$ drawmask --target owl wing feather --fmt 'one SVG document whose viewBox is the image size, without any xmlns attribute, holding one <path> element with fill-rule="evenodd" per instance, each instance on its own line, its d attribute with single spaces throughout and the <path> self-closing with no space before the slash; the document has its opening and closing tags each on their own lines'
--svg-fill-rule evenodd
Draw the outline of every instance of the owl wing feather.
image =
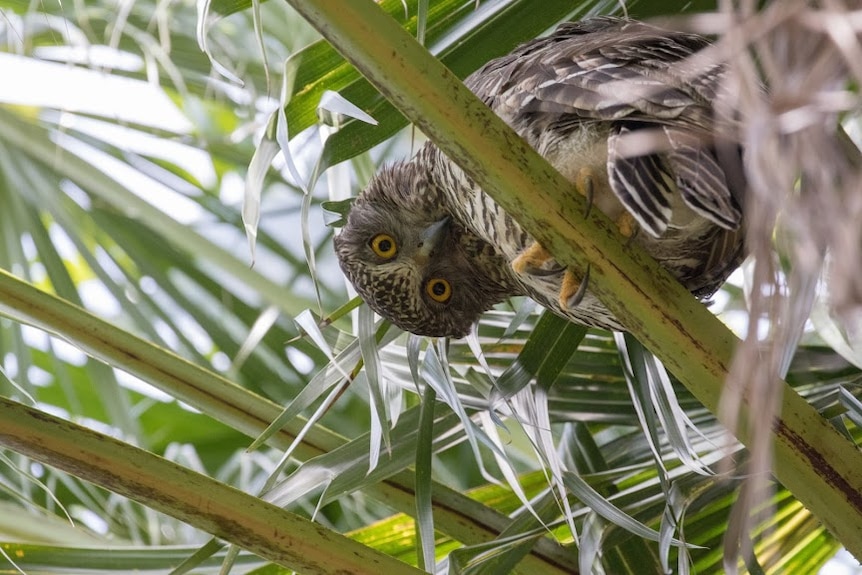
<svg viewBox="0 0 862 575">
<path fill-rule="evenodd" d="M 742 215 L 728 186 L 724 169 L 720 166 L 714 153 L 702 145 L 699 139 L 686 132 L 665 126 L 664 132 L 671 144 L 671 148 L 667 154 L 668 160 L 676 176 L 677 187 L 688 205 L 694 210 L 725 229 L 736 229 L 739 225 Z"/>
<path fill-rule="evenodd" d="M 722 70 L 718 65 L 700 68 L 685 60 L 709 44 L 700 36 L 667 31 L 639 22 L 615 18 L 593 18 L 582 22 L 562 24 L 551 36 L 533 41 L 480 69 L 466 81 L 467 85 L 518 132 L 529 139 L 530 131 L 554 126 L 601 125 L 608 140 L 608 175 L 613 192 L 638 221 L 652 236 L 662 235 L 671 218 L 668 196 L 678 190 L 689 207 L 724 228 L 738 228 L 742 214 L 725 178 L 725 173 L 711 148 L 714 137 L 712 103 L 716 98 Z M 651 129 L 661 140 L 660 153 L 632 155 L 624 152 L 625 135 Z M 582 130 L 582 134 L 598 132 Z"/>
<path fill-rule="evenodd" d="M 608 153 L 609 175 L 611 187 L 624 206 L 635 216 L 639 224 L 654 236 L 659 236 L 665 230 L 672 215 L 670 197 L 674 190 L 674 176 L 668 169 L 668 163 L 663 161 L 656 154 L 645 156 L 627 156 L 617 152 L 620 139 L 631 133 L 631 129 L 624 125 L 612 126 L 608 139 Z"/>
</svg>

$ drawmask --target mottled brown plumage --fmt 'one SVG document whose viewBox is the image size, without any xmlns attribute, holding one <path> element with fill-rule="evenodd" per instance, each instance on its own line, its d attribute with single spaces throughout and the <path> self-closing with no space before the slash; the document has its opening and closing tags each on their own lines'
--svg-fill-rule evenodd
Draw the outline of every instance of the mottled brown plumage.
<svg viewBox="0 0 862 575">
<path fill-rule="evenodd" d="M 713 108 L 722 74 L 719 66 L 693 71 L 685 59 L 708 44 L 702 37 L 669 31 L 631 20 L 603 17 L 562 25 L 550 36 L 523 45 L 510 54 L 486 64 L 464 83 L 566 177 L 577 184 L 589 182 L 591 202 L 614 220 L 632 216 L 642 230 L 632 238 L 698 296 L 707 296 L 717 289 L 743 258 L 740 191 L 732 189 L 714 149 Z M 341 267 L 368 305 L 404 329 L 421 335 L 462 337 L 483 311 L 512 295 L 528 295 L 553 311 L 578 323 L 610 329 L 622 329 L 614 317 L 588 290 L 575 301 L 560 297 L 567 271 L 550 258 L 512 269 L 512 263 L 535 243 L 525 231 L 432 143 L 427 143 L 411 161 L 385 167 L 353 204 L 346 227 L 334 242 Z M 621 152 L 624 135 L 648 130 L 664 143 L 663 148 L 648 154 L 629 158 Z M 582 277 L 582 271 L 570 269 L 571 276 Z"/>
</svg>

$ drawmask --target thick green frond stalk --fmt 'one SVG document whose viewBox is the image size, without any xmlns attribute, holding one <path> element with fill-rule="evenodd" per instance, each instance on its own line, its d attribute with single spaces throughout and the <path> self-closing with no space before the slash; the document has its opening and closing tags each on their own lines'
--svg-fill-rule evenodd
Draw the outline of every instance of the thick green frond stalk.
<svg viewBox="0 0 862 575">
<path fill-rule="evenodd" d="M 56 297 L 41 291 L 0 269 L 0 313 L 21 322 L 38 327 L 70 341 L 94 357 L 137 376 L 159 389 L 252 437 L 259 435 L 281 412 L 278 405 L 239 386 L 214 373 L 193 364 Z M 491 540 L 509 525 L 509 519 L 495 511 L 439 484 L 434 481 L 434 508 L 436 529 L 465 544 L 474 544 Z M 415 513 L 415 473 L 405 469 L 383 481 L 366 487 L 364 491 L 382 503 L 411 515 Z M 322 426 L 316 426 L 306 434 L 294 455 L 307 459 L 332 451 L 344 444 L 346 440 Z M 532 568 L 555 572 L 559 548 L 544 540 L 524 563 Z M 296 417 L 267 441 L 270 445 L 282 449 L 289 447 L 306 420 Z"/>
<path fill-rule="evenodd" d="M 0 398 L 0 444 L 40 461 L 101 485 L 243 547 L 263 557 L 307 574 L 342 572 L 375 574 L 406 575 L 422 572 L 389 556 L 207 476 L 198 473 L 125 443 L 4 398 Z"/>
</svg>

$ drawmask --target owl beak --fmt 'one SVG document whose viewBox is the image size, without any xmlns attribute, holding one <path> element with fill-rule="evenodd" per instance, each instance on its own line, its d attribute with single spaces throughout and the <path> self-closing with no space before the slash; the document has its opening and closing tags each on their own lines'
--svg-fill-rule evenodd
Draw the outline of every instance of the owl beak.
<svg viewBox="0 0 862 575">
<path fill-rule="evenodd" d="M 420 236 L 420 242 L 417 248 L 414 258 L 418 264 L 423 265 L 427 262 L 434 250 L 440 242 L 450 223 L 450 218 L 446 217 L 439 221 L 434 223 L 426 228 Z"/>
</svg>

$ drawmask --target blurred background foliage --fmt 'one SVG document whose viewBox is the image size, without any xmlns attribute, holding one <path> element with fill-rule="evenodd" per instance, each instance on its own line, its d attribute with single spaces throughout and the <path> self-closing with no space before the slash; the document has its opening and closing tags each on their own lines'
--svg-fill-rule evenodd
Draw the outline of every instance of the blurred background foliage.
<svg viewBox="0 0 862 575">
<path fill-rule="evenodd" d="M 368 349 L 372 317 L 344 307 L 350 299 L 332 253 L 323 201 L 354 195 L 379 163 L 409 156 L 423 138 L 284 2 L 75 1 L 0 2 L 0 269 L 247 389 L 249 405 L 282 405 L 290 436 L 305 436 L 289 454 L 285 440 L 246 450 L 262 429 L 219 414 L 206 399 L 196 403 L 171 382 L 129 373 L 111 361 L 115 347 L 88 349 L 77 325 L 31 319 L 53 302 L 36 296 L 30 309 L 11 299 L 6 276 L 0 290 L 0 395 L 122 440 L 255 495 L 273 487 L 269 498 L 289 509 L 414 565 L 433 550 L 441 570 L 497 573 L 510 571 L 722 572 L 722 537 L 737 483 L 714 473 L 726 457 L 746 457 L 737 445 L 726 450 L 720 425 L 690 395 L 662 373 L 634 340 L 563 324 L 520 300 L 486 314 L 477 339 L 436 346 L 380 326 L 380 350 Z M 69 573 L 170 572 L 211 540 L 210 534 L 11 450 L 0 451 L 0 573 Z M 383 0 L 380 4 L 461 76 L 563 20 L 620 10 L 614 1 L 446 0 L 430 3 Z M 740 566 L 753 572 L 816 573 L 841 547 L 791 495 L 778 486 L 757 542 L 758 562 Z M 791 369 L 788 381 L 857 444 L 860 437 L 859 366 L 824 343 L 812 328 Z M 193 572 L 276 573 L 289 571 L 242 550 L 235 556 L 212 544 L 188 563 Z M 319 127 L 319 102 L 326 90 L 336 91 L 378 121 Z M 714 298 L 713 309 L 734 326 L 746 322 L 742 275 Z M 630 15 L 647 19 L 682 7 L 644 0 L 626 4 Z M 244 200 L 261 214 L 253 260 L 241 216 Z M 686 12 L 714 10 L 714 2 L 685 2 Z M 290 162 L 280 151 L 277 133 L 290 134 Z M 476 524 L 462 532 L 458 512 Z M 669 537 L 694 545 L 682 552 Z M 395 491 L 409 493 L 406 502 L 396 502 Z M 164 369 L 177 365 L 166 354 Z"/>
</svg>

